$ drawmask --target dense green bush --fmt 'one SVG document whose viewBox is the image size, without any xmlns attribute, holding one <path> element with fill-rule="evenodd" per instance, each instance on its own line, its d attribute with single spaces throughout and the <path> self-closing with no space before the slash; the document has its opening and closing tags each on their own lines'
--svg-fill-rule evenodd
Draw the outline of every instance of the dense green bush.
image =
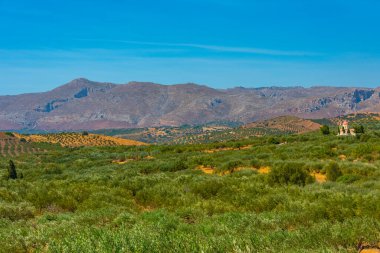
<svg viewBox="0 0 380 253">
<path fill-rule="evenodd" d="M 313 179 L 307 172 L 304 168 L 305 164 L 300 162 L 286 162 L 284 163 L 276 164 L 272 169 L 269 174 L 268 181 L 269 179 L 269 183 L 274 184 L 294 184 L 302 186 L 306 185 L 305 184 L 313 182 Z"/>
<path fill-rule="evenodd" d="M 226 162 L 228 163 L 223 164 L 222 169 L 224 171 L 234 172 L 235 169 L 244 164 L 243 163 L 241 160 L 233 160 L 231 161 Z"/>
<path fill-rule="evenodd" d="M 327 178 L 327 180 L 332 181 L 336 181 L 341 175 L 342 177 L 342 173 L 339 166 L 336 162 L 330 162 L 330 163 L 326 165 L 325 169 Z"/>
<path fill-rule="evenodd" d="M 324 125 L 320 127 L 320 130 L 323 135 L 329 135 L 330 133 L 330 129 L 328 125 Z"/>
<path fill-rule="evenodd" d="M 8 177 L 6 178 L 11 179 L 17 179 L 18 177 L 15 164 L 14 163 L 11 159 L 9 162 L 8 173 Z"/>
</svg>

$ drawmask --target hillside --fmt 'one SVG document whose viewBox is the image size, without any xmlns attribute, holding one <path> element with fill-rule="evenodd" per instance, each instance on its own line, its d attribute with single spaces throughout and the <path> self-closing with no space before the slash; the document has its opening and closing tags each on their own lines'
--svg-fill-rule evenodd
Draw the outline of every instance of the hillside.
<svg viewBox="0 0 380 253">
<path fill-rule="evenodd" d="M 243 128 L 261 128 L 276 129 L 284 132 L 299 133 L 304 133 L 317 130 L 321 127 L 321 125 L 317 123 L 310 120 L 302 119 L 297 117 L 291 116 L 280 116 L 282 117 L 278 117 L 271 119 L 245 125 Z"/>
<path fill-rule="evenodd" d="M 332 118 L 313 119 L 313 121 L 317 123 L 322 124 L 328 125 L 334 129 L 342 120 L 347 120 L 350 126 L 353 127 L 358 125 L 362 125 L 367 131 L 379 131 L 380 129 L 380 114 L 378 113 L 372 112 L 369 112 L 365 113 L 357 113 L 340 116 Z"/>
<path fill-rule="evenodd" d="M 13 96 L 0 96 L 0 129 L 22 130 L 83 130 L 135 128 L 190 125 L 197 125 L 215 121 L 227 121 L 249 123 L 285 115 L 314 119 L 319 118 L 329 118 L 344 114 L 377 110 L 380 103 L 379 89 L 365 88 L 319 87 L 304 88 L 300 87 L 237 88 L 221 90 L 195 84 L 163 85 L 151 83 L 132 82 L 118 85 L 109 83 L 102 83 L 90 81 L 82 78 L 71 82 L 48 92 Z"/>
<path fill-rule="evenodd" d="M 58 134 L 31 135 L 26 135 L 14 134 L 20 139 L 24 139 L 29 142 L 58 144 L 64 147 L 69 147 L 92 146 L 136 146 L 147 145 L 144 143 L 132 140 L 123 139 L 115 137 L 101 135 L 95 134 L 90 134 L 86 135 L 79 133 L 60 133 Z"/>
<path fill-rule="evenodd" d="M 281 116 L 272 119 L 256 122 L 258 123 L 251 123 L 241 126 L 224 128 L 220 127 L 209 128 L 203 127 L 197 127 L 201 130 L 197 133 L 190 134 L 168 138 L 165 142 L 180 144 L 224 142 L 232 140 L 236 140 L 269 135 L 276 136 L 286 134 L 300 134 L 319 130 L 321 125 L 313 121 L 291 116 Z"/>
</svg>

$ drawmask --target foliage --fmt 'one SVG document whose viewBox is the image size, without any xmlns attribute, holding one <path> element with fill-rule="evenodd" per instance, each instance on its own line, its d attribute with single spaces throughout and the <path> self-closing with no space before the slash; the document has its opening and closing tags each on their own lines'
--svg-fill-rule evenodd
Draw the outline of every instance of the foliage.
<svg viewBox="0 0 380 253">
<path fill-rule="evenodd" d="M 355 125 L 354 128 L 356 134 L 364 134 L 365 133 L 364 126 L 362 125 Z"/>
<path fill-rule="evenodd" d="M 326 165 L 325 169 L 327 178 L 330 181 L 336 181 L 341 175 L 342 177 L 342 173 L 340 169 L 338 164 L 335 162 L 330 162 L 330 163 Z"/>
<path fill-rule="evenodd" d="M 8 175 L 8 179 L 16 179 L 18 178 L 15 164 L 14 163 L 11 159 L 9 162 Z"/>
<path fill-rule="evenodd" d="M 268 179 L 270 183 L 275 184 L 293 184 L 303 186 L 308 183 L 312 183 L 312 178 L 303 167 L 304 167 L 304 164 L 299 162 L 287 162 L 285 163 L 277 164 L 274 166 L 269 174 L 269 178 Z"/>
<path fill-rule="evenodd" d="M 329 135 L 330 133 L 330 129 L 328 125 L 322 125 L 320 128 L 320 130 L 323 135 Z"/>
</svg>

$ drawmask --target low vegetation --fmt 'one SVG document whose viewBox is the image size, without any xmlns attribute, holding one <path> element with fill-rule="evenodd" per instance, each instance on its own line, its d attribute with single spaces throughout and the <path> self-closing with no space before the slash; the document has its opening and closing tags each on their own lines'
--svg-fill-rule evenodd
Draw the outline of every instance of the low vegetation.
<svg viewBox="0 0 380 253">
<path fill-rule="evenodd" d="M 380 236 L 380 154 L 379 132 L 370 131 L 358 137 L 338 137 L 334 135 L 324 135 L 317 131 L 312 133 L 297 135 L 277 135 L 206 144 L 90 147 L 69 147 L 51 146 L 46 152 L 24 155 L 12 159 L 17 175 L 16 179 L 9 179 L 10 158 L 0 158 L 0 252 L 357 252 L 356 247 L 360 240 L 372 244 L 378 243 Z"/>
</svg>

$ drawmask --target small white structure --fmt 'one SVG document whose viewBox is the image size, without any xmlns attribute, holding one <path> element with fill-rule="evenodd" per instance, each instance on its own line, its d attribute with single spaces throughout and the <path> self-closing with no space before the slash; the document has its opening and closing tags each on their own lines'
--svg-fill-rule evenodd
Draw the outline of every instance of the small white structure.
<svg viewBox="0 0 380 253">
<path fill-rule="evenodd" d="M 354 136 L 356 135 L 355 130 L 356 129 L 351 129 L 350 130 L 349 125 L 347 120 L 344 120 L 340 122 L 339 123 L 338 127 L 339 131 L 338 136 Z"/>
</svg>

